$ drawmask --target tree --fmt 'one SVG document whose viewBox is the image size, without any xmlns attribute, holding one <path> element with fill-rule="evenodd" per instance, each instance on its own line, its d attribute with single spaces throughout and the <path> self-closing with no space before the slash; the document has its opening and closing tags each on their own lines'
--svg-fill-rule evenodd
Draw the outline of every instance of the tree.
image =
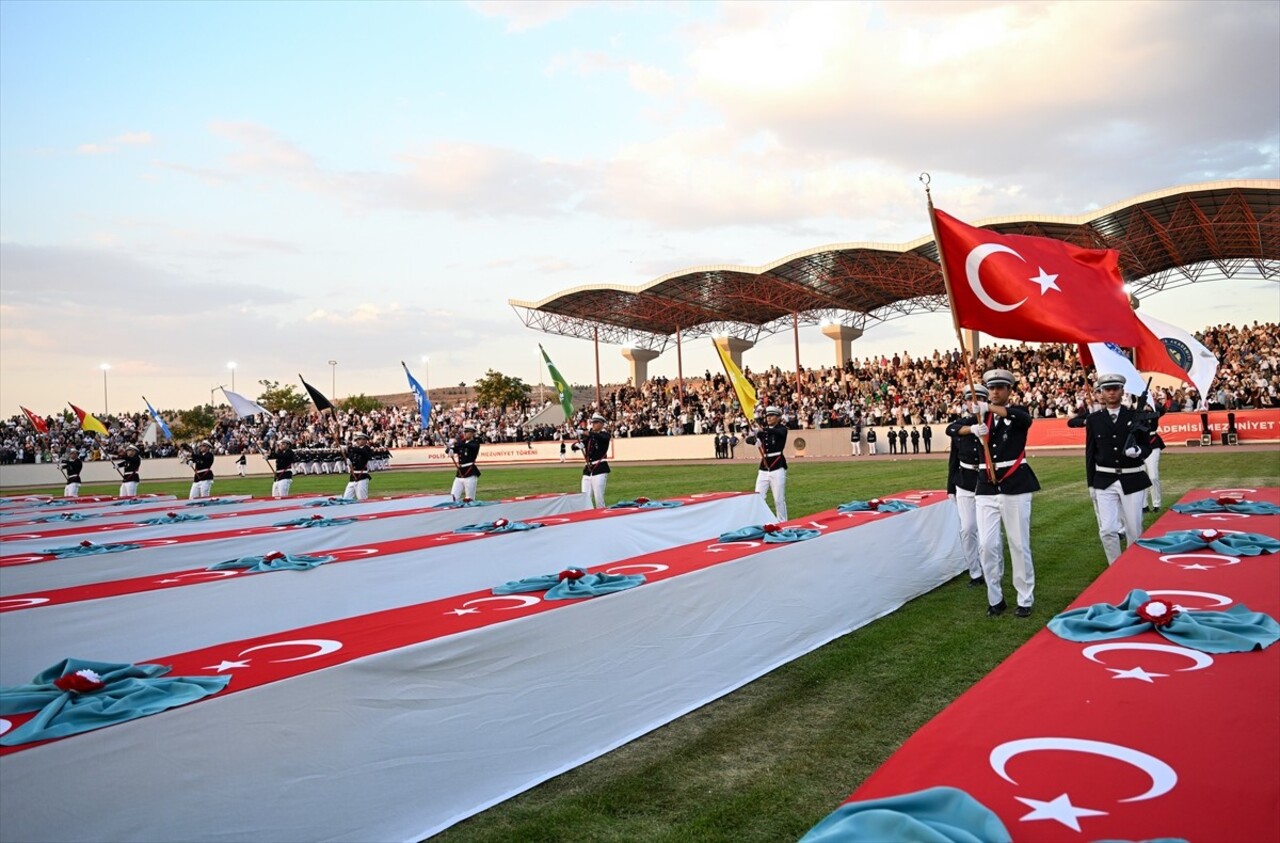
<svg viewBox="0 0 1280 843">
<path fill-rule="evenodd" d="M 483 406 L 495 406 L 505 408 L 510 405 L 522 403 L 528 399 L 529 388 L 520 378 L 510 377 L 491 369 L 475 384 L 476 402 Z"/>
<path fill-rule="evenodd" d="M 376 410 L 381 409 L 385 406 L 383 402 L 374 397 L 367 396 L 362 393 L 358 395 L 350 396 L 335 403 L 343 409 L 349 412 L 362 413 L 366 413 Z"/>
<path fill-rule="evenodd" d="M 179 411 L 177 421 L 171 427 L 175 442 L 202 439 L 209 435 L 217 423 L 217 417 L 212 405 L 205 404 L 187 410 Z"/>
<path fill-rule="evenodd" d="M 281 387 L 277 381 L 263 380 L 257 381 L 263 386 L 264 390 L 257 399 L 257 403 L 274 413 L 283 410 L 291 414 L 300 414 L 307 411 L 311 403 L 309 397 L 300 394 L 293 384 Z"/>
</svg>

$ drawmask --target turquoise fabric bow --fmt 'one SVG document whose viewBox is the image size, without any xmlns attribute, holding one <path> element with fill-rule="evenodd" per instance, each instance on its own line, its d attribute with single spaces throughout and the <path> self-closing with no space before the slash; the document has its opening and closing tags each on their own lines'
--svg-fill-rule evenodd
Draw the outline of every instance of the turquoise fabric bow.
<svg viewBox="0 0 1280 843">
<path fill-rule="evenodd" d="M 642 501 L 634 500 L 632 501 L 620 501 L 608 507 L 608 509 L 626 509 L 641 508 L 645 509 L 654 508 L 673 508 L 685 505 L 682 501 L 672 500 L 644 500 Z"/>
<path fill-rule="evenodd" d="M 98 517 L 101 517 L 96 514 L 74 513 L 63 513 L 34 519 L 39 523 L 64 522 L 76 522 Z"/>
<path fill-rule="evenodd" d="M 800 843 L 880 843 L 884 841 L 912 841 L 916 843 L 1009 843 L 1013 838 L 996 814 L 964 791 L 950 787 L 935 787 L 893 797 L 848 803 L 835 810 L 815 826 L 801 839 Z"/>
<path fill-rule="evenodd" d="M 208 520 L 209 516 L 201 514 L 174 513 L 164 516 L 145 519 L 135 523 L 142 525 L 162 525 L 196 521 Z"/>
<path fill-rule="evenodd" d="M 518 521 L 510 521 L 499 526 L 496 522 L 486 522 L 461 526 L 454 529 L 453 533 L 500 533 L 532 530 L 546 526 L 540 523 L 529 523 Z"/>
<path fill-rule="evenodd" d="M 228 505 L 238 503 L 239 501 L 228 499 L 211 498 L 193 501 L 189 501 L 184 505 L 195 507 L 202 507 Z"/>
<path fill-rule="evenodd" d="M 809 540 L 820 536 L 821 532 L 815 529 L 790 527 L 786 528 L 781 528 L 775 531 L 766 531 L 764 526 L 748 526 L 722 534 L 718 537 L 717 542 L 724 543 L 742 541 L 763 541 L 767 543 L 789 543 Z"/>
<path fill-rule="evenodd" d="M 123 506 L 134 506 L 152 503 L 156 502 L 150 498 L 142 497 L 137 497 L 135 498 L 130 498 L 117 501 L 110 505 L 116 507 Z"/>
<path fill-rule="evenodd" d="M 35 506 L 44 507 L 56 507 L 67 506 L 75 504 L 75 501 L 63 499 L 55 499 L 36 503 Z M 123 501 L 112 505 L 123 505 Z"/>
<path fill-rule="evenodd" d="M 318 507 L 339 506 L 357 503 L 358 501 L 354 499 L 342 498 L 328 498 L 323 500 L 313 501 L 303 505 L 307 507 Z"/>
<path fill-rule="evenodd" d="M 908 511 L 918 508 L 918 504 L 910 502 L 897 500 L 880 500 L 874 508 L 875 511 L 885 513 L 894 513 Z M 873 509 L 869 501 L 854 500 L 847 503 L 838 505 L 837 512 L 844 513 L 848 512 L 869 511 Z"/>
<path fill-rule="evenodd" d="M 496 595 L 503 595 L 536 591 L 547 591 L 543 599 L 554 600 L 587 598 L 634 588 L 645 583 L 647 579 L 642 575 L 620 575 L 604 573 L 585 573 L 576 579 L 568 577 L 562 579 L 559 573 L 532 577 L 506 583 L 490 590 Z M 569 569 L 577 572 L 583 569 Z"/>
<path fill-rule="evenodd" d="M 279 527 L 304 527 L 308 528 L 317 527 L 329 527 L 352 523 L 356 522 L 358 519 L 353 517 L 347 518 L 316 518 L 310 517 L 299 518 L 277 523 L 272 526 Z"/>
<path fill-rule="evenodd" d="M 1207 498 L 1192 502 L 1176 504 L 1170 508 L 1179 513 L 1190 514 L 1228 512 L 1250 515 L 1271 515 L 1280 514 L 1280 506 L 1265 501 L 1241 501 L 1237 503 L 1223 504 L 1212 498 Z"/>
<path fill-rule="evenodd" d="M 1253 556 L 1280 551 L 1280 540 L 1262 534 L 1217 532 L 1213 539 L 1205 539 L 1198 530 L 1183 530 L 1170 532 L 1160 537 L 1138 539 L 1137 544 L 1145 548 L 1162 553 L 1180 553 L 1207 549 L 1211 549 L 1221 554 L 1239 556 Z"/>
<path fill-rule="evenodd" d="M 71 658 L 54 665 L 34 677 L 31 684 L 0 688 L 0 715 L 39 711 L 36 717 L 0 737 L 0 745 L 10 746 L 71 735 L 150 715 L 198 700 L 221 691 L 230 681 L 230 676 L 160 678 L 170 671 L 170 667 L 152 664 L 105 663 Z M 81 693 L 63 690 L 54 684 L 57 679 L 82 670 L 92 670 L 104 684 L 101 689 Z"/>
<path fill-rule="evenodd" d="M 249 556 L 223 561 L 211 566 L 205 570 L 214 571 L 243 569 L 248 573 L 257 573 L 287 570 L 294 571 L 309 570 L 336 559 L 336 556 L 322 556 L 275 554 L 269 554 L 261 556 Z"/>
<path fill-rule="evenodd" d="M 1120 606 L 1103 603 L 1064 612 L 1051 619 L 1047 626 L 1056 635 L 1070 641 L 1082 642 L 1125 638 L 1153 629 L 1170 641 L 1192 649 L 1210 653 L 1233 653 L 1264 649 L 1280 639 L 1280 623 L 1265 613 L 1251 611 L 1241 603 L 1224 611 L 1200 610 L 1176 611 L 1167 625 L 1157 626 L 1140 616 L 1137 610 L 1152 600 L 1145 591 L 1134 589 Z M 1173 605 L 1165 603 L 1170 611 Z"/>
<path fill-rule="evenodd" d="M 96 555 L 137 549 L 141 545 L 133 544 L 99 544 L 90 543 L 83 545 L 73 545 L 41 550 L 41 554 L 48 554 L 60 559 L 81 556 Z"/>
<path fill-rule="evenodd" d="M 436 509 L 451 509 L 464 508 L 493 505 L 497 501 L 484 501 L 475 500 L 471 501 L 447 501 L 434 505 L 429 508 Z"/>
</svg>

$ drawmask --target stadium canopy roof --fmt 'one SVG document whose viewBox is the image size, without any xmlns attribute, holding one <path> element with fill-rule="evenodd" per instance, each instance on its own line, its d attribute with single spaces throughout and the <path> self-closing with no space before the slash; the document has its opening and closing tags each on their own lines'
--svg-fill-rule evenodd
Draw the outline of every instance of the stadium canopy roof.
<svg viewBox="0 0 1280 843">
<path fill-rule="evenodd" d="M 819 247 L 758 267 L 715 265 L 685 269 L 637 286 L 603 284 L 574 287 L 535 302 L 508 300 L 527 326 L 549 333 L 662 351 L 673 336 L 729 335 L 752 341 L 798 324 L 837 323 L 862 329 L 909 313 L 947 310 L 947 299 L 932 235 L 904 244 L 850 243 Z M 1240 272 L 1280 281 L 1280 179 L 1199 183 L 1145 194 L 1081 216 L 998 217 L 973 224 L 1003 233 L 1049 237 L 1091 248 L 1111 248 L 1120 252 L 1122 273 L 1139 296 L 1202 281 L 1233 277 Z"/>
</svg>

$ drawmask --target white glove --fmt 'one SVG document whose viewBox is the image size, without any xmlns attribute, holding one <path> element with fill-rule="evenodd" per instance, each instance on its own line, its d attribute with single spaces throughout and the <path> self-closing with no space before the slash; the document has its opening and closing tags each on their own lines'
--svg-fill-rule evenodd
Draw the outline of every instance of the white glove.
<svg viewBox="0 0 1280 843">
<path fill-rule="evenodd" d="M 981 423 L 970 426 L 970 431 L 973 435 L 981 437 L 987 435 L 989 432 L 989 427 Z"/>
<path fill-rule="evenodd" d="M 1136 446 L 1132 446 L 1125 449 L 1124 453 L 1126 457 L 1138 459 L 1141 455 L 1141 450 Z"/>
<path fill-rule="evenodd" d="M 971 409 L 974 414 L 980 417 L 985 416 L 989 411 L 989 406 L 988 402 L 982 401 L 971 402 Z"/>
</svg>

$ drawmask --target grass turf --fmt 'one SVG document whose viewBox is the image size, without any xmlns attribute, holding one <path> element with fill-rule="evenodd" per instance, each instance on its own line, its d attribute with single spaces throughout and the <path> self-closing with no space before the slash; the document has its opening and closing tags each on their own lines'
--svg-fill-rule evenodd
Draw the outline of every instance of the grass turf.
<svg viewBox="0 0 1280 843">
<path fill-rule="evenodd" d="M 448 843 L 483 841 L 793 841 L 834 808 L 917 729 L 997 665 L 1069 603 L 1104 569 L 1105 563 L 1083 479 L 1082 457 L 1033 456 L 1029 459 L 1043 486 L 1033 503 L 1032 542 L 1037 581 L 1035 614 L 1029 620 L 985 617 L 985 590 L 968 588 L 965 574 L 890 615 L 835 641 L 662 728 L 461 823 L 432 839 Z M 793 518 L 828 509 L 844 501 L 884 495 L 911 488 L 941 488 L 946 462 L 933 460 L 797 462 L 789 472 L 788 505 Z M 1161 465 L 1166 507 L 1197 487 L 1256 487 L 1280 484 L 1280 450 L 1263 452 L 1165 453 Z M 610 479 L 609 500 L 752 488 L 756 472 L 745 462 L 677 466 L 618 466 Z M 479 485 L 482 499 L 578 488 L 577 470 L 570 465 L 544 468 L 485 469 Z M 370 487 L 374 495 L 448 490 L 449 474 L 438 471 L 377 473 Z M 271 484 L 264 478 L 218 478 L 215 494 L 267 493 Z M 341 494 L 344 476 L 297 478 L 292 492 Z M 143 492 L 186 494 L 188 483 L 144 483 Z"/>
</svg>

